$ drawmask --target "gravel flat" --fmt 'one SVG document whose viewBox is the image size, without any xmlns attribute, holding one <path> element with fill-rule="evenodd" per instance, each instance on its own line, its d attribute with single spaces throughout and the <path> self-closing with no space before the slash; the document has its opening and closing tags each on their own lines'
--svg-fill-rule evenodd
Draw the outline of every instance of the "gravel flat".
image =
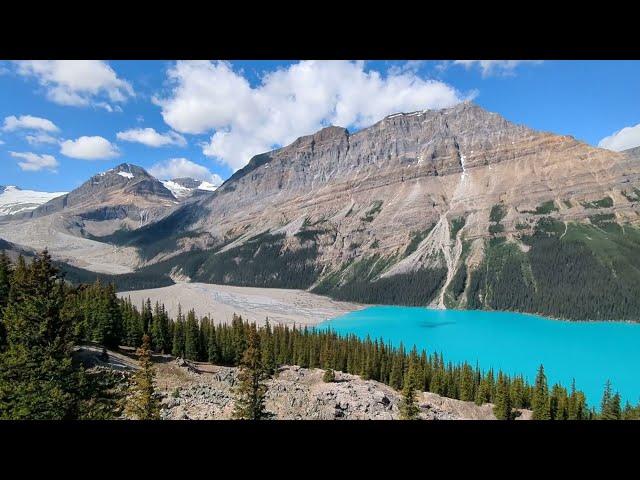
<svg viewBox="0 0 640 480">
<path fill-rule="evenodd" d="M 306 325 L 315 325 L 321 322 L 364 307 L 364 305 L 335 301 L 329 298 L 300 290 L 232 286 L 200 283 L 179 283 L 168 287 L 122 292 L 117 294 L 123 298 L 130 297 L 134 305 L 139 305 L 149 297 L 153 305 L 157 301 L 164 304 L 170 315 L 176 317 L 179 303 L 184 313 L 193 308 L 198 316 L 209 315 L 218 323 L 230 322 L 234 313 L 241 315 L 244 319 L 262 325 L 267 317 L 271 323 Z"/>
</svg>

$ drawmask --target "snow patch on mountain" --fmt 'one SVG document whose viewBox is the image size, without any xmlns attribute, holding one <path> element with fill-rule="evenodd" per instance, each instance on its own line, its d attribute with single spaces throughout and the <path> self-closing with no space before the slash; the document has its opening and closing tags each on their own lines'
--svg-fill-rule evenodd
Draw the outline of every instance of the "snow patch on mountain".
<svg viewBox="0 0 640 480">
<path fill-rule="evenodd" d="M 135 176 L 132 173 L 120 171 L 116 173 L 123 177 L 130 179 L 131 179 Z"/>
<path fill-rule="evenodd" d="M 200 190 L 211 191 L 215 191 L 218 187 L 218 186 L 208 182 L 204 181 L 196 188 Z"/>
<path fill-rule="evenodd" d="M 192 192 L 192 189 L 183 186 L 171 180 L 161 182 L 173 195 L 176 199 L 178 199 L 190 196 Z"/>
<path fill-rule="evenodd" d="M 23 212 L 32 210 L 52 199 L 66 194 L 68 192 L 44 192 L 29 190 L 23 190 L 15 186 L 0 186 L 0 216 L 7 215 L 12 215 Z"/>
<path fill-rule="evenodd" d="M 180 199 L 188 197 L 194 194 L 197 190 L 204 191 L 215 191 L 218 187 L 218 186 L 206 181 L 195 180 L 188 178 L 179 178 L 181 179 L 176 179 L 161 181 L 164 186 L 170 191 L 176 199 Z"/>
</svg>

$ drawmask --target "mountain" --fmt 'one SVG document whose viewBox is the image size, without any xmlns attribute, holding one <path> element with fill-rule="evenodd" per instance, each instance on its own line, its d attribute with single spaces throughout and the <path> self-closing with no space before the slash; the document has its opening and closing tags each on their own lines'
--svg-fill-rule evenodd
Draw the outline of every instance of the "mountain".
<svg viewBox="0 0 640 480">
<path fill-rule="evenodd" d="M 207 192 L 211 192 L 216 190 L 218 186 L 211 183 L 186 177 L 185 177 L 162 181 L 161 183 L 173 194 L 173 196 L 177 199 L 189 198 L 195 195 L 205 194 Z"/>
<path fill-rule="evenodd" d="M 0 216 L 7 215 L 12 215 L 32 210 L 45 203 L 55 198 L 66 194 L 68 192 L 44 192 L 29 190 L 24 190 L 14 186 L 0 186 Z"/>
<path fill-rule="evenodd" d="M 137 274 L 164 282 L 177 277 L 203 282 L 308 289 L 340 299 L 360 302 L 524 311 L 572 319 L 640 319 L 640 233 L 638 229 L 640 196 L 640 159 L 634 154 L 594 148 L 569 136 L 537 131 L 509 121 L 468 101 L 448 109 L 393 114 L 355 134 L 335 125 L 300 138 L 287 146 L 254 157 L 212 193 L 181 204 L 136 230 L 122 228 L 95 239 L 138 254 Z"/>
<path fill-rule="evenodd" d="M 99 238 L 121 231 L 131 231 L 159 219 L 176 207 L 179 203 L 163 184 L 140 167 L 125 162 L 114 168 L 93 176 L 79 187 L 68 193 L 53 199 L 30 211 L 20 213 L 0 221 L 0 237 L 18 245 L 39 249 L 48 247 L 57 260 L 67 261 L 73 265 L 107 273 L 129 273 L 140 263 L 136 249 L 114 247 L 104 242 Z"/>
</svg>

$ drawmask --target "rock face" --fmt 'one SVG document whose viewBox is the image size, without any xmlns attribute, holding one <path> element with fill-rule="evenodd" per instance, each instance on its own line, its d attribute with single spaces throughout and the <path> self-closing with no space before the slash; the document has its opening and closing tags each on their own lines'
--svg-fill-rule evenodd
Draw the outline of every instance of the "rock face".
<svg viewBox="0 0 640 480">
<path fill-rule="evenodd" d="M 337 263 L 369 251 L 390 254 L 407 244 L 410 230 L 424 230 L 443 219 L 451 219 L 458 215 L 470 216 L 464 228 L 468 237 L 488 236 L 489 212 L 494 204 L 502 202 L 517 210 L 523 210 L 548 200 L 565 199 L 587 200 L 598 198 L 626 184 L 639 181 L 640 167 L 621 154 L 591 147 L 570 137 L 538 132 L 510 122 L 469 102 L 448 109 L 392 115 L 372 126 L 351 135 L 343 128 L 328 127 L 313 135 L 302 137 L 289 146 L 255 157 L 221 186 L 215 195 L 202 201 L 200 206 L 208 212 L 195 222 L 191 229 L 222 237 L 228 232 L 242 231 L 245 239 L 265 230 L 276 231 L 306 219 L 312 223 L 322 221 L 336 231 L 335 240 L 321 249 L 323 263 Z M 353 242 L 361 245 L 353 254 L 348 251 Z M 366 215 L 377 202 L 381 204 L 371 216 Z M 517 223 L 517 215 L 510 218 L 509 227 Z"/>
<path fill-rule="evenodd" d="M 332 420 L 337 419 L 360 420 L 390 420 L 399 418 L 400 394 L 384 384 L 373 381 L 364 381 L 357 376 L 336 372 L 336 382 L 326 384 L 322 380 L 323 371 L 318 369 L 307 369 L 294 366 L 285 366 L 280 369 L 276 377 L 267 382 L 268 390 L 265 406 L 275 419 L 302 420 Z M 158 384 L 164 391 L 162 417 L 168 419 L 231 419 L 234 403 L 232 389 L 235 384 L 238 370 L 230 367 L 208 366 L 207 371 L 194 373 L 183 366 L 173 365 L 158 366 Z M 473 403 L 444 398 L 430 393 L 424 393 L 418 397 L 422 419 L 430 420 L 479 419 L 495 419 L 490 403 L 479 407 Z M 522 418 L 529 418 L 526 410 Z"/>
</svg>

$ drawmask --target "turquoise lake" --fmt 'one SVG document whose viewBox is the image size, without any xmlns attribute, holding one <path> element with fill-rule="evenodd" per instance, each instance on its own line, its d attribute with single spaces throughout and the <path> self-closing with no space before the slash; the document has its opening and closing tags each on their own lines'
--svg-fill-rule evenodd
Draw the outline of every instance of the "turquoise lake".
<svg viewBox="0 0 640 480">
<path fill-rule="evenodd" d="M 589 405 L 598 408 L 606 380 L 611 379 L 615 391 L 620 393 L 623 403 L 628 400 L 635 405 L 640 399 L 640 324 L 620 322 L 572 322 L 555 320 L 533 315 L 504 312 L 449 310 L 438 310 L 415 307 L 374 306 L 323 322 L 322 327 L 330 328 L 340 334 L 354 334 L 364 339 L 369 334 L 372 339 L 381 338 L 396 346 L 402 342 L 408 349 L 414 345 L 430 353 L 441 352 L 445 360 L 455 363 L 466 361 L 473 365 L 477 362 L 481 369 L 500 369 L 510 374 L 522 374 L 533 383 L 539 364 L 544 365 L 550 388 L 556 381 L 569 388 L 574 377 L 578 388 L 585 392 Z"/>
</svg>

